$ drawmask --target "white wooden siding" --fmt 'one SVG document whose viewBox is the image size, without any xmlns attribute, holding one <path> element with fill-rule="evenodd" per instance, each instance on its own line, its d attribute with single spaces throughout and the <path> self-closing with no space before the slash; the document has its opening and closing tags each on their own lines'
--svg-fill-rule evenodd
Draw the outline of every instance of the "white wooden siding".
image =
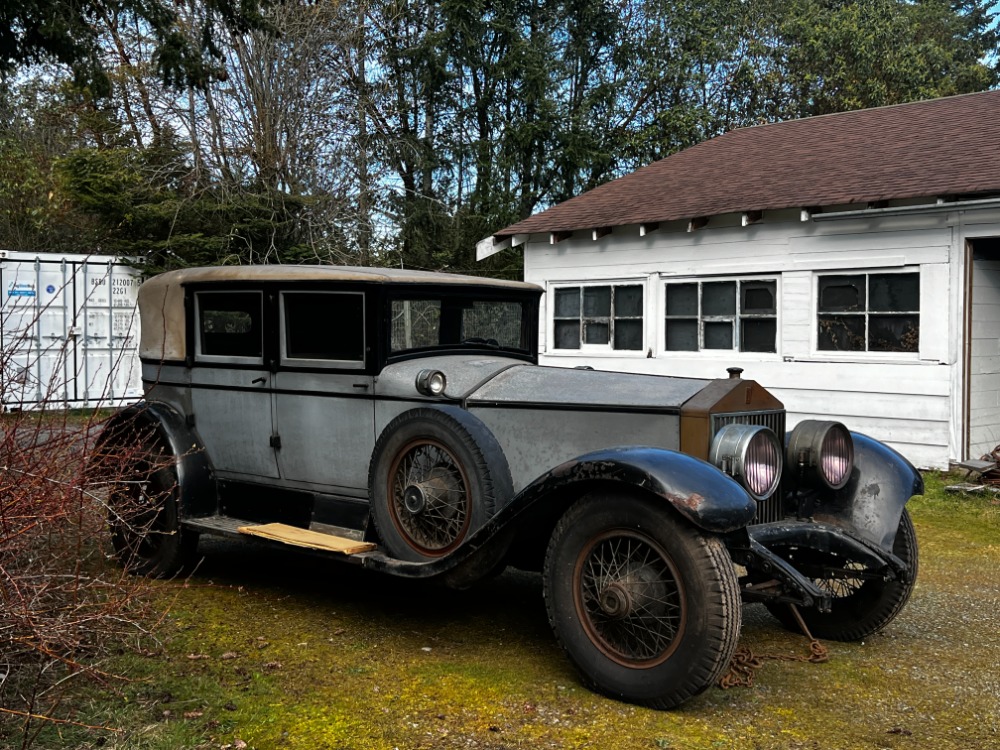
<svg viewBox="0 0 1000 750">
<path fill-rule="evenodd" d="M 767 213 L 763 222 L 743 228 L 737 218 L 715 219 L 705 229 L 688 233 L 679 221 L 641 237 L 637 226 L 621 227 L 595 242 L 585 231 L 552 246 L 547 235 L 533 235 L 525 246 L 525 280 L 543 285 L 610 279 L 648 279 L 645 304 L 647 352 L 569 353 L 551 351 L 545 338 L 551 324 L 544 312 L 540 321 L 543 364 L 561 366 L 589 364 L 596 368 L 707 378 L 726 377 L 726 366 L 745 367 L 744 377 L 762 383 L 787 405 L 790 426 L 810 417 L 842 419 L 849 427 L 886 441 L 922 468 L 943 468 L 963 456 L 962 393 L 962 286 L 965 236 L 973 225 L 978 236 L 1000 236 L 1000 212 L 981 212 L 974 225 L 967 213 L 943 213 L 820 222 L 800 222 L 798 212 Z M 664 352 L 662 341 L 662 284 L 667 279 L 712 276 L 772 275 L 778 279 L 778 314 L 777 353 L 707 352 Z M 911 268 L 921 273 L 921 333 L 919 354 L 822 352 L 815 345 L 816 272 Z M 982 318 L 976 328 L 1000 336 L 1000 320 Z M 1000 318 L 1000 292 L 997 288 L 997 309 L 989 313 Z M 1000 435 L 1000 413 L 993 422 Z"/>
</svg>

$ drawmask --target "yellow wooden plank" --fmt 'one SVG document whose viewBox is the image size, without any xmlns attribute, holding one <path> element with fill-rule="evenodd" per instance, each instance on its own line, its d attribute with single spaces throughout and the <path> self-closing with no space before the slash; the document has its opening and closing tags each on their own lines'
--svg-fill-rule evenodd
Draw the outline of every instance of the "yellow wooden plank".
<svg viewBox="0 0 1000 750">
<path fill-rule="evenodd" d="M 240 533 L 272 540 L 295 546 L 341 553 L 350 555 L 375 549 L 375 544 L 337 536 L 291 526 L 279 523 L 272 523 L 260 525 L 244 526 L 237 528 Z"/>
</svg>

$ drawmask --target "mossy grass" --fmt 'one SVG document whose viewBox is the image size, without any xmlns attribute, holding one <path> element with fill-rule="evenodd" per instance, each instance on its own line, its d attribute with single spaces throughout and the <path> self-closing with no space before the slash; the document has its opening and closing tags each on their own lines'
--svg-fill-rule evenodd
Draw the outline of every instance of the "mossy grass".
<svg viewBox="0 0 1000 750">
<path fill-rule="evenodd" d="M 221 748 L 241 741 L 257 749 L 526 748 L 622 748 L 828 750 L 863 748 L 962 748 L 995 746 L 1000 732 L 996 613 L 1000 607 L 1000 504 L 990 496 L 949 495 L 943 488 L 957 478 L 929 473 L 926 496 L 910 503 L 921 547 L 921 576 L 911 603 L 885 631 L 860 643 L 827 643 L 832 659 L 824 664 L 767 660 L 752 688 L 712 689 L 673 712 L 658 712 L 613 701 L 583 689 L 547 628 L 538 576 L 513 572 L 468 591 L 456 592 L 381 577 L 312 556 L 233 542 L 208 541 L 202 566 L 188 581 L 153 582 L 150 594 L 156 609 L 166 613 L 152 653 L 123 652 L 101 668 L 130 678 L 106 688 L 89 687 L 73 696 L 79 720 L 123 729 L 117 733 L 48 726 L 40 738 L 40 747 L 169 748 Z M 761 606 L 747 606 L 741 644 L 760 654 L 808 654 L 807 640 L 781 629 Z"/>
</svg>

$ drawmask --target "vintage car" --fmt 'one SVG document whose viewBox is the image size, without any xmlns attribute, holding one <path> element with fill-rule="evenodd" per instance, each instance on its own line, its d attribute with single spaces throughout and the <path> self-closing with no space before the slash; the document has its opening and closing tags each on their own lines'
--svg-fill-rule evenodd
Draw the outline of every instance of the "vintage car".
<svg viewBox="0 0 1000 750">
<path fill-rule="evenodd" d="M 293 544 L 386 574 L 465 587 L 508 566 L 541 572 L 548 617 L 559 641 L 588 686 L 609 696 L 658 708 L 674 707 L 714 683 L 729 665 L 741 628 L 741 601 L 763 602 L 785 626 L 796 629 L 797 613 L 818 638 L 861 639 L 881 629 L 900 612 L 915 585 L 918 546 L 905 503 L 923 490 L 920 474 L 897 452 L 836 422 L 804 421 L 786 434 L 784 405 L 735 366 L 721 379 L 701 380 L 537 365 L 538 308 L 542 290 L 532 284 L 402 270 L 298 266 L 192 268 L 165 273 L 146 281 L 139 293 L 144 400 L 109 419 L 91 464 L 106 479 L 111 536 L 116 554 L 129 570 L 153 576 L 174 575 L 190 560 L 200 534 L 235 535 L 266 544 Z"/>
</svg>

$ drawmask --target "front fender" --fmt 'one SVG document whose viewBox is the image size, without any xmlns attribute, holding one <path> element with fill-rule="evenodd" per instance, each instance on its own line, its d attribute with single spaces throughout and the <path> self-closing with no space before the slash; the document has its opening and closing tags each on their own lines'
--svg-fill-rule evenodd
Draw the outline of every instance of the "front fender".
<svg viewBox="0 0 1000 750">
<path fill-rule="evenodd" d="M 855 453 L 854 469 L 847 484 L 840 490 L 821 497 L 816 509 L 817 519 L 831 521 L 851 531 L 887 552 L 891 552 L 904 506 L 913 495 L 924 494 L 923 478 L 909 461 L 889 446 L 865 435 L 851 432 Z"/>
<path fill-rule="evenodd" d="M 123 441 L 135 441 L 135 425 L 152 425 L 167 445 L 176 461 L 175 468 L 177 477 L 179 509 L 181 517 L 203 516 L 215 513 L 217 509 L 217 497 L 210 464 L 203 448 L 181 414 L 168 405 L 158 402 L 142 401 L 122 409 L 107 420 L 96 442 L 91 462 L 113 443 Z"/>
<path fill-rule="evenodd" d="M 557 466 L 527 486 L 510 502 L 514 508 L 533 505 L 544 496 L 575 485 L 583 486 L 594 483 L 617 484 L 625 488 L 638 488 L 660 497 L 696 526 L 715 533 L 725 533 L 746 526 L 756 514 L 756 502 L 738 483 L 711 464 L 685 454 L 660 448 L 640 447 L 623 447 L 601 450 L 583 455 Z"/>
</svg>

